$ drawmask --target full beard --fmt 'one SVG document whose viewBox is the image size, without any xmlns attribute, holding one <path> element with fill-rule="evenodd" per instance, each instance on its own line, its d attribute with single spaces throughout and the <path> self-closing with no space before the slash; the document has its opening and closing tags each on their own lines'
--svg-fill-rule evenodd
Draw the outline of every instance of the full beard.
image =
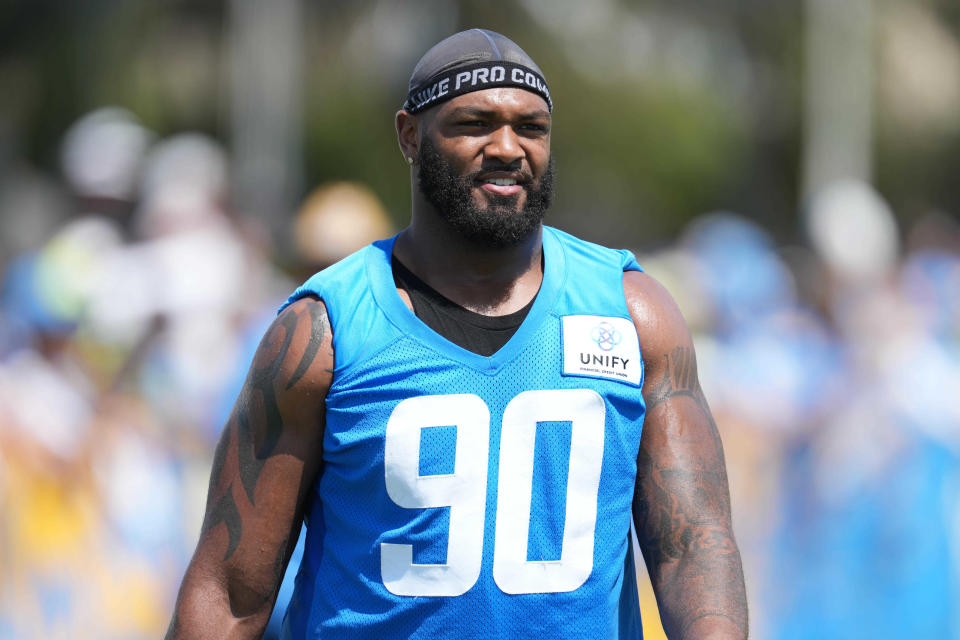
<svg viewBox="0 0 960 640">
<path fill-rule="evenodd" d="M 525 182 L 526 200 L 522 207 L 518 207 L 518 196 L 490 196 L 486 207 L 477 206 L 474 199 L 475 178 L 482 172 L 460 175 L 441 155 L 428 137 L 423 138 L 419 152 L 419 168 L 418 185 L 425 199 L 446 222 L 462 237 L 477 246 L 489 249 L 503 249 L 517 246 L 532 237 L 539 229 L 546 212 L 552 202 L 555 169 L 552 155 L 545 172 L 538 182 Z M 483 172 L 509 169 L 505 167 L 484 167 Z"/>
</svg>

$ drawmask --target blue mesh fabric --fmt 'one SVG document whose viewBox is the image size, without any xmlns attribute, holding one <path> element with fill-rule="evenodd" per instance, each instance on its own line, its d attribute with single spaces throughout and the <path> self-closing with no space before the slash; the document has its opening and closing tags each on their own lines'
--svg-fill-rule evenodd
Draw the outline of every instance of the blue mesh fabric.
<svg viewBox="0 0 960 640">
<path fill-rule="evenodd" d="M 556 561 L 561 559 L 567 500 L 567 492 L 572 426 L 570 422 L 544 421 L 538 423 L 535 441 L 531 504 L 527 556 L 527 561 Z"/>
<path fill-rule="evenodd" d="M 622 290 L 622 270 L 637 267 L 628 253 L 599 248 L 548 228 L 544 235 L 546 274 L 538 299 L 517 335 L 489 359 L 465 352 L 424 327 L 402 304 L 389 277 L 390 240 L 370 247 L 312 279 L 292 297 L 314 292 L 326 301 L 333 326 L 337 369 L 327 401 L 324 467 L 310 511 L 305 555 L 284 629 L 287 637 L 388 638 L 477 638 L 500 637 L 601 638 L 640 637 L 635 581 L 626 572 L 630 514 L 644 406 L 638 387 L 614 380 L 561 375 L 561 316 L 569 314 L 628 317 Z M 604 400 L 605 419 L 592 568 L 585 582 L 571 592 L 505 594 L 493 577 L 502 418 L 506 405 L 523 391 L 590 388 Z M 382 543 L 412 545 L 414 564 L 442 564 L 447 559 L 450 508 L 401 508 L 385 491 L 385 428 L 396 405 L 411 397 L 470 393 L 479 397 L 489 410 L 489 443 L 480 576 L 464 594 L 452 597 L 397 596 L 384 587 L 380 564 Z M 570 421 L 544 421 L 536 424 L 527 560 L 558 560 L 562 552 L 571 442 Z M 457 426 L 441 422 L 420 428 L 417 470 L 422 477 L 452 473 L 456 461 Z"/>
</svg>

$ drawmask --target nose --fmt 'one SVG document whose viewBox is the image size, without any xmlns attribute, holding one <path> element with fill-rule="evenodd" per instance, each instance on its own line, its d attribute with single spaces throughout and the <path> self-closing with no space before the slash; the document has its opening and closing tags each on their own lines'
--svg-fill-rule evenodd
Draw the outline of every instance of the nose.
<svg viewBox="0 0 960 640">
<path fill-rule="evenodd" d="M 505 125 L 493 131 L 487 144 L 484 151 L 487 158 L 496 159 L 503 163 L 508 165 L 513 164 L 521 160 L 525 154 L 520 142 L 519 138 L 511 126 Z"/>
</svg>

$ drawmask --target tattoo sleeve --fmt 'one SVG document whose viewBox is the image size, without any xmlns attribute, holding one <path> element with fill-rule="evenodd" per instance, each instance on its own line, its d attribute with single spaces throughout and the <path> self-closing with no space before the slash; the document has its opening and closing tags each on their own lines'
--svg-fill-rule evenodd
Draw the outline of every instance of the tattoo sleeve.
<svg viewBox="0 0 960 640">
<path fill-rule="evenodd" d="M 689 346 L 676 346 L 657 363 L 655 379 L 648 379 L 644 392 L 647 399 L 647 419 L 638 456 L 638 471 L 634 507 L 638 537 L 660 605 L 662 622 L 670 638 L 701 638 L 720 630 L 722 638 L 745 638 L 747 633 L 747 608 L 740 555 L 732 533 L 728 488 L 723 451 L 719 433 L 698 381 L 694 350 Z"/>
<path fill-rule="evenodd" d="M 332 378 L 333 353 L 329 322 L 321 301 L 309 299 L 291 305 L 276 319 L 262 341 L 231 416 L 223 432 L 214 455 L 205 516 L 198 546 L 184 581 L 168 637 L 179 637 L 181 627 L 185 636 L 200 637 L 196 617 L 190 615 L 192 597 L 208 608 L 210 600 L 223 600 L 231 619 L 255 618 L 265 624 L 302 521 L 310 487 L 320 470 L 323 424 L 323 400 Z M 215 594 L 222 587 L 222 597 Z"/>
</svg>

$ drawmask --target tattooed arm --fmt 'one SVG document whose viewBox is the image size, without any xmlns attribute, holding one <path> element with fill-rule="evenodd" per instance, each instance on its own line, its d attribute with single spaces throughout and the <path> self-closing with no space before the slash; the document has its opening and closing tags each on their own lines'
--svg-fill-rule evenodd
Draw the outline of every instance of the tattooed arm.
<svg viewBox="0 0 960 640">
<path fill-rule="evenodd" d="M 325 306 L 318 299 L 304 298 L 287 307 L 270 326 L 257 351 L 244 386 L 216 449 L 208 492 L 206 512 L 197 547 L 183 580 L 167 638 L 260 637 L 269 618 L 277 591 L 300 528 L 310 488 L 320 470 L 325 397 L 332 378 L 333 358 L 331 334 Z"/>
<path fill-rule="evenodd" d="M 664 629 L 670 639 L 742 639 L 747 637 L 747 607 L 740 555 L 732 533 L 729 494 L 723 451 L 718 431 L 699 383 L 691 336 L 673 299 L 657 282 L 643 273 L 631 272 L 624 275 L 625 295 L 639 336 L 644 359 L 645 377 L 642 392 L 648 406 L 640 446 L 633 511 L 638 537 L 656 595 Z"/>
</svg>

